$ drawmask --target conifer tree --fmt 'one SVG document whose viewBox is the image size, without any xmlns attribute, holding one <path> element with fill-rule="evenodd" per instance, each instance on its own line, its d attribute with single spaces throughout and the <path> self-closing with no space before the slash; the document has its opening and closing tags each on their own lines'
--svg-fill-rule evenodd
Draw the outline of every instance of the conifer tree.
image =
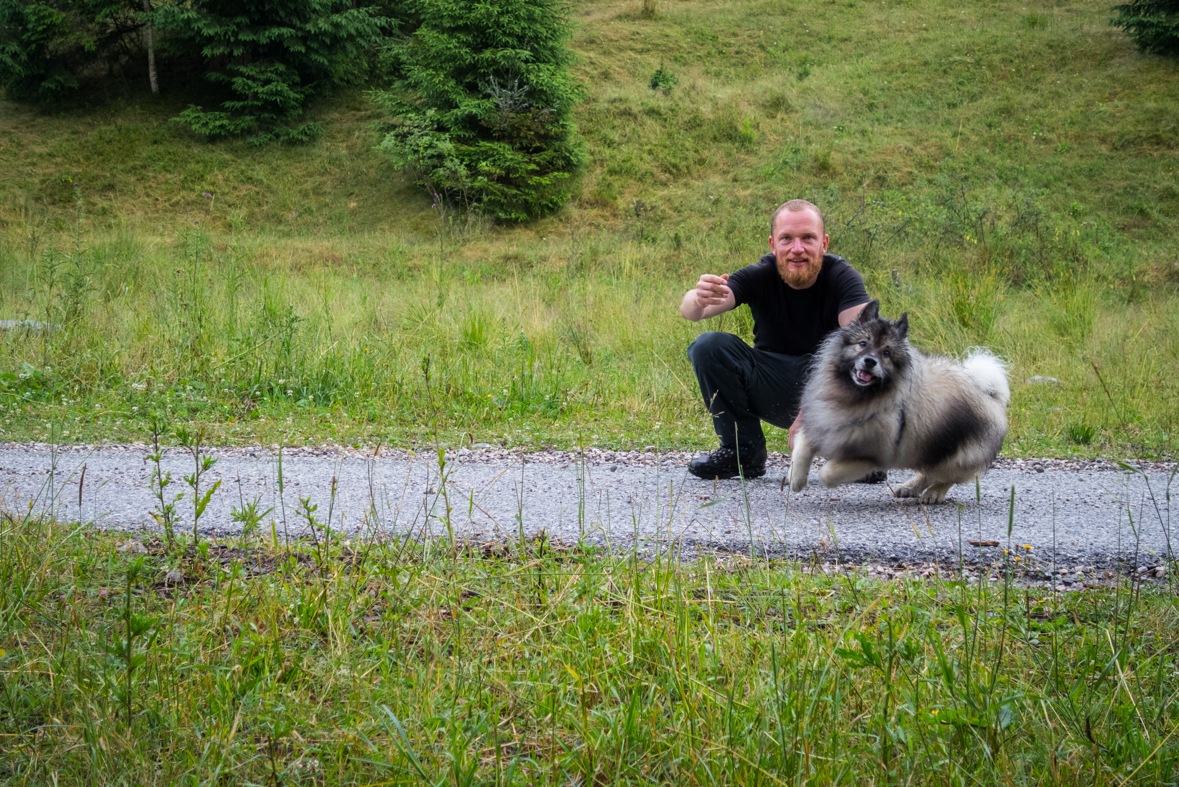
<svg viewBox="0 0 1179 787">
<path fill-rule="evenodd" d="M 321 132 L 318 124 L 297 122 L 310 95 L 361 77 L 368 51 L 379 38 L 387 20 L 371 7 L 357 7 L 349 0 L 267 0 L 261 3 L 238 0 L 195 0 L 191 3 L 162 6 L 152 14 L 155 27 L 162 35 L 160 46 L 175 54 L 199 54 L 207 63 L 206 78 L 224 91 L 224 100 L 214 110 L 193 104 L 176 119 L 207 137 L 246 136 L 255 144 L 277 141 L 298 142 L 315 138 Z"/>
<path fill-rule="evenodd" d="M 56 103 L 75 95 L 87 81 L 99 82 L 111 72 L 118 73 L 124 60 L 134 51 L 143 19 L 134 0 L 0 0 L 0 85 L 11 99 L 32 101 L 47 105 Z"/>
<path fill-rule="evenodd" d="M 412 35 L 392 45 L 391 59 L 401 75 L 392 90 L 379 97 L 395 116 L 394 127 L 382 144 L 394 162 L 426 186 L 436 204 L 441 199 L 503 220 L 522 220 L 554 211 L 569 198 L 573 175 L 584 160 L 584 148 L 571 119 L 572 110 L 582 91 L 568 71 L 572 58 L 568 17 L 564 0 L 409 0 L 406 4 L 418 25 Z"/>
<path fill-rule="evenodd" d="M 1179 0 L 1131 0 L 1131 2 L 1113 7 L 1118 13 L 1112 24 L 1125 30 L 1143 52 L 1158 54 L 1179 55 Z"/>
</svg>

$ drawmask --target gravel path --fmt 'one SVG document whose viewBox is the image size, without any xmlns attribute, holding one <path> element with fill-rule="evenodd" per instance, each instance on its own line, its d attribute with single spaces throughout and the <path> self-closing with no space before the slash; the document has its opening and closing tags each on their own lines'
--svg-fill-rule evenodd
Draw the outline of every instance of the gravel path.
<svg viewBox="0 0 1179 787">
<path fill-rule="evenodd" d="M 685 473 L 689 453 L 586 451 L 584 455 L 553 451 L 526 453 L 486 447 L 448 452 L 443 484 L 436 455 L 329 448 L 285 449 L 280 493 L 278 451 L 263 447 L 210 450 L 217 461 L 202 486 L 222 481 L 200 523 L 206 536 L 239 533 L 231 511 L 256 498 L 277 522 L 277 532 L 293 538 L 310 534 L 299 511 L 302 498 L 317 506 L 314 517 L 342 532 L 444 537 L 446 505 L 456 537 L 484 541 L 544 533 L 561 542 L 585 541 L 628 549 L 637 542 L 646 553 L 671 545 L 688 553 L 703 549 L 748 553 L 751 547 L 760 554 L 894 565 L 958 560 L 960 547 L 967 562 L 993 559 L 999 547 L 971 545 L 967 541 L 1006 543 L 1011 488 L 1016 489 L 1011 543 L 1033 561 L 1096 566 L 1156 566 L 1168 562 L 1170 517 L 1166 492 L 1175 464 L 1138 462 L 1133 473 L 1101 460 L 1000 460 L 981 483 L 981 503 L 972 486 L 955 486 L 946 505 L 925 507 L 893 498 L 886 486 L 851 485 L 828 491 L 819 484 L 814 469 L 808 489 L 791 497 L 782 485 L 789 459 L 771 454 L 768 475 L 750 482 L 703 482 Z M 33 510 L 120 530 L 154 529 L 149 451 L 144 445 L 66 446 L 0 443 L 0 505 L 9 512 Z M 163 468 L 172 474 L 171 496 L 188 490 L 181 478 L 193 471 L 193 459 L 181 449 L 167 449 Z M 177 504 L 182 528 L 192 528 L 191 492 Z M 894 470 L 889 483 L 900 484 L 911 474 Z"/>
</svg>

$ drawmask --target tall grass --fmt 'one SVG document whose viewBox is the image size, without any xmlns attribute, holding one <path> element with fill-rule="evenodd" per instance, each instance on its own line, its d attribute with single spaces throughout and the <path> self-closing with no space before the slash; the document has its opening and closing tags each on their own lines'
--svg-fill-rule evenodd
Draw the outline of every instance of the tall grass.
<svg viewBox="0 0 1179 787">
<path fill-rule="evenodd" d="M 155 541 L 146 557 L 115 548 L 126 536 L 58 525 L 9 509 L 0 522 L 0 777 L 7 783 L 508 784 L 836 784 L 1166 784 L 1176 779 L 1176 615 L 1170 593 L 1138 585 L 1062 596 L 1012 586 L 1014 562 L 990 566 L 975 585 L 948 578 L 886 582 L 806 566 L 710 556 L 693 563 L 565 548 L 540 540 L 491 545 L 362 538 L 318 540 L 304 551 L 253 542 L 171 551 Z"/>
<path fill-rule="evenodd" d="M 51 323 L 55 330 L 14 329 L 0 335 L 0 422 L 12 439 L 46 438 L 50 422 L 62 425 L 62 439 L 145 439 L 154 416 L 205 429 L 216 441 L 426 442 L 434 421 L 447 441 L 547 444 L 706 446 L 712 442 L 684 350 L 701 327 L 735 331 L 751 339 L 748 315 L 738 311 L 697 327 L 678 318 L 675 305 L 703 263 L 722 269 L 756 257 L 754 244 L 733 252 L 714 234 L 689 237 L 695 260 L 668 262 L 674 244 L 603 233 L 589 239 L 537 238 L 507 249 L 478 239 L 415 243 L 388 236 L 282 238 L 263 233 L 212 235 L 195 226 L 171 243 L 149 243 L 131 229 L 73 234 L 65 248 L 52 247 L 33 257 L 11 249 L 0 289 L 0 311 L 9 317 Z M 1149 456 L 1174 455 L 1175 412 L 1158 404 L 1176 396 L 1173 371 L 1179 349 L 1173 294 L 1137 292 L 1083 255 L 1068 265 L 1058 258 L 1035 285 L 1013 282 L 1009 269 L 962 252 L 945 253 L 950 230 L 937 224 L 929 233 L 874 229 L 857 206 L 855 212 L 832 211 L 832 232 L 847 239 L 847 255 L 871 254 L 882 262 L 865 269 L 869 290 L 892 316 L 908 311 L 918 347 L 953 354 L 975 345 L 988 345 L 1010 362 L 1015 388 L 1008 452 L 1058 454 L 1120 452 Z M 1077 423 L 1095 431 L 1087 443 L 1069 438 Z M 426 365 L 433 377 L 434 410 L 427 404 Z M 1024 385 L 1032 375 L 1057 379 L 1048 385 Z"/>
<path fill-rule="evenodd" d="M 45 438 L 50 424 L 67 422 L 58 438 L 143 439 L 153 412 L 203 428 L 217 441 L 421 442 L 434 420 L 447 442 L 707 446 L 712 442 L 683 352 L 697 330 L 675 317 L 675 303 L 700 273 L 733 271 L 764 252 L 767 214 L 786 197 L 807 196 L 827 210 L 833 249 L 859 268 L 889 314 L 910 311 L 918 346 L 947 354 L 985 343 L 1010 361 L 1015 385 L 1009 453 L 1174 455 L 1176 361 L 1175 148 L 1179 77 L 1166 61 L 1140 56 L 1097 1 L 1031 10 L 1006 1 L 976 10 L 939 1 L 775 8 L 744 1 L 713 3 L 578 5 L 576 43 L 588 93 L 576 116 L 591 153 L 579 199 L 558 217 L 519 227 L 441 220 L 426 196 L 383 163 L 374 149 L 380 117 L 361 92 L 344 95 L 317 107 L 325 139 L 307 148 L 207 145 L 162 121 L 174 111 L 133 94 L 107 108 L 42 116 L 7 104 L 0 145 L 0 319 L 32 319 L 62 325 L 56 333 L 5 332 L 0 341 L 0 425 L 11 439 Z M 744 310 L 704 326 L 750 334 Z M 436 380 L 436 412 L 425 405 L 426 360 Z M 1027 387 L 1032 376 L 1060 381 Z"/>
</svg>

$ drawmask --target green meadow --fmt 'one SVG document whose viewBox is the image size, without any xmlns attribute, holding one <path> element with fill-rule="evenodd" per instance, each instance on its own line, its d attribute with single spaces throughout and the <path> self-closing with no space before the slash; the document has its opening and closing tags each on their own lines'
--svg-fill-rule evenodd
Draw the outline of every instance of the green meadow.
<svg viewBox="0 0 1179 787">
<path fill-rule="evenodd" d="M 421 444 L 434 441 L 519 445 L 704 448 L 714 444 L 683 349 L 704 328 L 750 333 L 746 309 L 697 326 L 678 318 L 677 302 L 701 272 L 731 272 L 765 252 L 768 213 L 785 198 L 807 196 L 826 210 L 832 248 L 860 269 L 888 316 L 908 311 L 918 347 L 950 355 L 984 344 L 1007 359 L 1015 384 L 1006 455 L 1175 457 L 1179 258 L 1175 248 L 1179 75 L 1175 61 L 1140 55 L 1099 2 L 969 5 L 931 1 L 815 3 L 632 1 L 574 4 L 576 71 L 587 93 L 575 116 L 590 151 L 577 198 L 556 216 L 521 227 L 438 213 L 429 196 L 386 163 L 376 149 L 386 119 L 360 89 L 320 103 L 311 111 L 326 135 L 306 147 L 206 144 L 166 120 L 186 105 L 182 94 L 155 99 L 134 90 L 91 108 L 48 114 L 0 103 L 0 319 L 41 321 L 57 328 L 0 332 L 0 428 L 8 440 L 143 440 L 151 415 L 200 429 L 217 443 Z M 774 429 L 770 448 L 784 449 L 785 434 Z"/>
</svg>

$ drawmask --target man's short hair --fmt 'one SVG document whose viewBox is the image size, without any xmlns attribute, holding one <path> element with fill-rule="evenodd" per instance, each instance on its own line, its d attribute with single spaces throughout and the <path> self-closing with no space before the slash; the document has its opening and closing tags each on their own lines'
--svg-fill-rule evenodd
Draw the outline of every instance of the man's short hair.
<svg viewBox="0 0 1179 787">
<path fill-rule="evenodd" d="M 820 219 L 821 232 L 825 235 L 825 220 L 821 211 L 817 206 L 810 202 L 802 199 L 793 199 L 782 204 L 775 210 L 771 218 L 771 237 L 775 233 L 776 220 L 783 211 L 794 212 L 799 212 L 805 210 L 812 210 Z"/>
</svg>

